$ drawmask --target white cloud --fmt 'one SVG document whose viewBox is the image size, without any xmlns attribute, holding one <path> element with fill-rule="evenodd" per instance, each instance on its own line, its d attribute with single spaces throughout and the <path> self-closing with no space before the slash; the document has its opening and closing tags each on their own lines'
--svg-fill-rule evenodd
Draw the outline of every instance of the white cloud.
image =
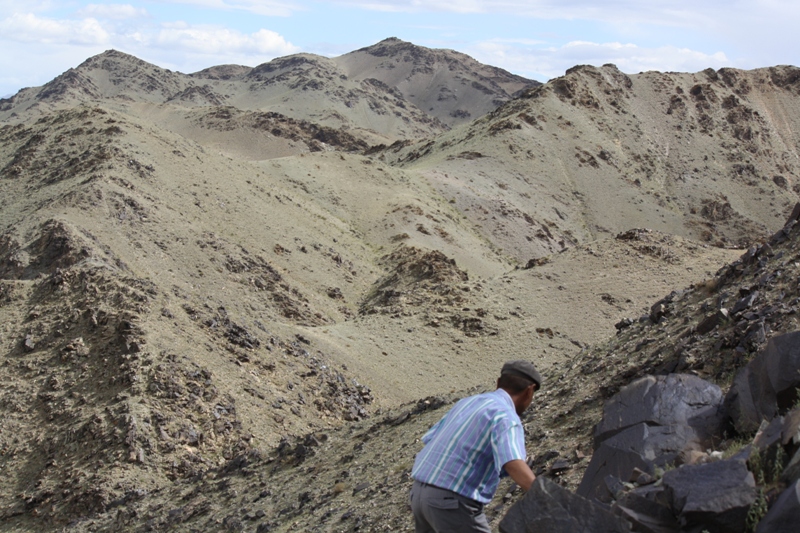
<svg viewBox="0 0 800 533">
<path fill-rule="evenodd" d="M 138 8 L 128 4 L 89 4 L 78 11 L 78 15 L 82 17 L 91 17 L 99 19 L 126 20 L 148 17 L 148 12 L 143 8 Z"/>
<path fill-rule="evenodd" d="M 635 73 L 651 70 L 687 72 L 696 72 L 710 67 L 715 68 L 730 66 L 730 61 L 723 52 L 708 54 L 693 50 L 671 46 L 652 48 L 641 47 L 634 44 L 613 43 L 596 43 L 581 41 L 574 41 L 558 47 L 526 47 L 516 46 L 503 40 L 493 40 L 477 44 L 468 52 L 481 62 L 495 65 L 514 72 L 544 81 L 551 78 L 563 75 L 566 70 L 578 64 L 589 64 L 597 66 L 613 62 L 622 72 Z"/>
<path fill-rule="evenodd" d="M 167 3 L 185 4 L 200 7 L 214 9 L 234 11 L 246 11 L 255 14 L 265 16 L 289 16 L 292 12 L 305 9 L 296 2 L 285 2 L 277 0 L 161 0 L 162 2 Z"/>
<path fill-rule="evenodd" d="M 222 55 L 226 54 L 262 56 L 267 55 L 285 55 L 300 51 L 297 47 L 288 42 L 279 34 L 269 30 L 263 29 L 251 34 L 244 34 L 230 29 L 208 26 L 192 26 L 182 23 L 177 23 L 164 26 L 153 38 L 153 44 L 160 48 L 173 50 L 177 49 L 187 52 L 216 55 Z"/>
<path fill-rule="evenodd" d="M 0 33 L 3 41 L 29 42 L 56 44 L 96 45 L 110 42 L 111 36 L 95 18 L 87 18 L 79 20 L 59 20 L 39 17 L 30 13 L 15 13 L 0 22 Z"/>
<path fill-rule="evenodd" d="M 88 7 L 80 13 L 82 17 L 74 19 L 52 19 L 29 13 L 15 13 L 0 20 L 0 49 L 14 52 L 0 55 L 0 94 L 15 93 L 20 87 L 42 85 L 62 72 L 83 62 L 86 58 L 112 48 L 128 53 L 163 67 L 184 72 L 191 72 L 223 63 L 236 63 L 254 66 L 270 60 L 275 57 L 300 52 L 299 48 L 274 31 L 263 29 L 248 33 L 214 25 L 200 25 L 177 22 L 158 24 L 143 11 L 126 5 Z"/>
<path fill-rule="evenodd" d="M 700 29 L 714 29 L 721 32 L 730 27 L 747 29 L 754 18 L 769 18 L 777 22 L 788 18 L 796 22 L 800 16 L 800 5 L 794 0 L 606 0 L 600 2 L 593 0 L 333 0 L 339 4 L 374 10 L 415 13 L 432 12 L 499 14 L 536 19 L 589 20 L 616 26 L 622 30 L 626 25 L 639 24 Z"/>
<path fill-rule="evenodd" d="M 499 13 L 540 18 L 551 18 L 574 19 L 578 18 L 619 20 L 620 17 L 627 18 L 636 13 L 636 18 L 654 13 L 660 13 L 659 19 L 663 19 L 663 13 L 669 13 L 673 16 L 681 16 L 681 4 L 688 6 L 688 11 L 696 12 L 698 8 L 697 4 L 684 0 L 649 0 L 645 3 L 638 0 L 609 0 L 602 2 L 591 0 L 334 0 L 338 3 L 367 9 L 412 12 L 434 11 L 460 13 Z M 730 3 L 718 0 L 705 3 L 726 5 Z"/>
</svg>

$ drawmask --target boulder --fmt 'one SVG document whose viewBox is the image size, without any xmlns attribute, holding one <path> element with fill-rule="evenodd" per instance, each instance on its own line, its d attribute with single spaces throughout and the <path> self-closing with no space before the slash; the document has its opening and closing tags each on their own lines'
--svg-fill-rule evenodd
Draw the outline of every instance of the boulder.
<svg viewBox="0 0 800 533">
<path fill-rule="evenodd" d="M 737 459 L 730 459 L 698 465 L 686 465 L 665 473 L 662 480 L 667 498 L 681 525 L 681 530 L 706 529 L 711 533 L 744 533 L 747 514 L 756 497 L 755 481 L 753 475 L 748 470 L 745 462 Z"/>
<path fill-rule="evenodd" d="M 678 522 L 671 509 L 658 501 L 658 496 L 651 487 L 644 490 L 636 489 L 622 496 L 612 507 L 611 511 L 629 521 L 632 525 L 632 531 L 643 533 L 678 533 L 680 529 Z"/>
<path fill-rule="evenodd" d="M 574 494 L 541 475 L 535 481 L 531 489 L 510 509 L 499 525 L 499 532 L 504 533 L 533 533 L 537 532 L 558 533 L 626 533 L 630 531 L 630 524 L 625 520 L 613 514 L 600 505 Z"/>
<path fill-rule="evenodd" d="M 673 374 L 665 376 L 649 376 L 638 380 L 624 388 L 605 405 L 603 418 L 595 428 L 595 451 L 577 491 L 578 495 L 609 503 L 615 495 L 608 490 L 608 475 L 621 480 L 628 480 L 636 467 L 652 475 L 656 466 L 663 466 L 669 463 L 681 463 L 687 452 L 706 448 L 721 427 L 720 407 L 723 393 L 717 386 L 691 375 Z"/>
<path fill-rule="evenodd" d="M 797 400 L 797 390 L 800 385 L 800 331 L 773 337 L 762 352 L 757 355 L 751 362 L 738 373 L 725 399 L 725 405 L 736 430 L 740 433 L 751 433 L 757 430 L 763 420 L 771 420 L 781 412 L 790 409 Z"/>
<path fill-rule="evenodd" d="M 721 390 L 715 385 L 695 376 L 686 374 L 671 374 L 666 376 L 648 376 L 635 381 L 624 388 L 605 404 L 602 421 L 595 427 L 594 438 L 595 446 L 611 436 L 637 424 L 644 423 L 650 426 L 688 426 L 703 444 L 719 432 L 722 420 L 720 409 L 723 397 Z"/>
<path fill-rule="evenodd" d="M 656 466 L 664 466 L 669 463 L 679 462 L 679 457 L 685 451 L 696 447 L 700 439 L 694 429 L 688 426 L 652 426 L 642 422 L 613 435 L 602 442 L 593 454 L 576 493 L 584 497 L 593 498 L 603 502 L 610 502 L 614 495 L 607 490 L 608 483 L 606 478 L 610 475 L 624 481 L 629 481 L 636 468 L 648 474 L 654 474 Z"/>
<path fill-rule="evenodd" d="M 756 533 L 793 533 L 797 532 L 800 525 L 800 481 L 796 481 L 785 490 L 781 494 L 766 514 L 759 523 L 756 529 Z"/>
</svg>

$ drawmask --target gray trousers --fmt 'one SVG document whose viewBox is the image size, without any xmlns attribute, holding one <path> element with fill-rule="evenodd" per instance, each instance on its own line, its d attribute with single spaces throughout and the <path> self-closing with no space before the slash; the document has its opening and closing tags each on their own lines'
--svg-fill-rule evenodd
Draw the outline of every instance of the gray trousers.
<svg viewBox="0 0 800 533">
<path fill-rule="evenodd" d="M 416 533 L 466 533 L 470 532 L 485 533 L 491 533 L 487 518 L 483 511 L 483 504 L 454 492 L 414 480 L 410 495 L 411 505 L 414 516 Z"/>
</svg>

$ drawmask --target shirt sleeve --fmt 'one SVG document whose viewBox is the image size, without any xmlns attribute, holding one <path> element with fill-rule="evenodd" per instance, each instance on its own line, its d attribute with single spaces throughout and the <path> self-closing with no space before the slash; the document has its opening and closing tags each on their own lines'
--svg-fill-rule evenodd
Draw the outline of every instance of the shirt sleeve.
<svg viewBox="0 0 800 533">
<path fill-rule="evenodd" d="M 446 416 L 441 419 L 428 430 L 425 435 L 422 436 L 421 440 L 425 445 L 432 440 L 440 426 L 441 426 L 448 415 L 444 415 Z"/>
<path fill-rule="evenodd" d="M 501 478 L 508 475 L 503 466 L 510 461 L 519 459 L 526 460 L 526 451 L 524 441 L 524 431 L 521 424 L 507 419 L 506 418 L 493 426 L 492 440 L 492 451 L 496 467 Z"/>
</svg>

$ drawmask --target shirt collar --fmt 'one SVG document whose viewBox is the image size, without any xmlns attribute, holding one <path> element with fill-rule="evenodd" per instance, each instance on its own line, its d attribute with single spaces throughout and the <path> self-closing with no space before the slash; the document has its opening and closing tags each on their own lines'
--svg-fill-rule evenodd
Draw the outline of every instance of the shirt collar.
<svg viewBox="0 0 800 533">
<path fill-rule="evenodd" d="M 511 397 L 508 392 L 501 388 L 497 388 L 494 392 L 507 403 L 508 407 L 510 407 L 512 411 L 516 413 L 516 408 Z"/>
</svg>

